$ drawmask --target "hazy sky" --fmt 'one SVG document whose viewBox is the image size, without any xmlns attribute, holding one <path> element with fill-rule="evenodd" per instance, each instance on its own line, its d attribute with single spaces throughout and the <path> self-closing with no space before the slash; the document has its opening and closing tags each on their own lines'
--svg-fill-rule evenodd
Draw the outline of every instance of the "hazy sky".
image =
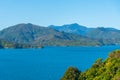
<svg viewBox="0 0 120 80">
<path fill-rule="evenodd" d="M 2 29 L 6 27 L 20 23 L 30 23 L 37 24 L 42 26 L 55 25 L 61 25 L 65 24 L 78 23 L 78 24 L 87 26 L 92 27 L 100 27 L 98 26 L 110 27 L 119 28 L 120 30 L 120 0 L 0 0 L 0 29 Z"/>
</svg>

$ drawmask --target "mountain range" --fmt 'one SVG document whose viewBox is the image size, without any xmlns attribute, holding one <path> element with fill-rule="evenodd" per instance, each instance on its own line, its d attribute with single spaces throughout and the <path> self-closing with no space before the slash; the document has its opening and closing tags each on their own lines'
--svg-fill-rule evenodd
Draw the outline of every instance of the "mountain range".
<svg viewBox="0 0 120 80">
<path fill-rule="evenodd" d="M 52 25 L 48 26 L 49 27 L 55 29 L 59 31 L 63 31 L 68 33 L 72 33 L 82 35 L 86 35 L 86 33 L 90 30 L 92 29 L 90 28 L 88 28 L 85 26 L 80 25 L 76 23 L 72 23 L 74 24 L 68 24 L 60 26 L 56 26 Z"/>
<path fill-rule="evenodd" d="M 120 34 L 120 30 L 114 28 L 108 27 L 109 28 L 101 27 L 93 28 L 89 28 L 85 26 L 82 26 L 76 23 L 72 24 L 69 24 L 61 26 L 55 26 L 53 25 L 49 26 L 49 27 L 59 31 L 64 32 L 75 34 L 81 35 L 86 37 L 98 40 L 98 42 L 99 42 L 104 45 L 119 45 L 120 43 L 120 36 L 119 38 Z"/>
<path fill-rule="evenodd" d="M 89 28 L 85 26 L 80 25 L 76 23 L 72 24 L 69 24 L 61 26 L 57 26 L 51 25 L 47 27 L 42 27 L 44 26 L 35 25 L 30 23 L 24 24 L 26 23 L 22 23 L 20 24 L 14 25 L 0 31 L 0 39 L 10 42 L 14 43 L 23 44 L 31 45 L 36 46 L 92 46 L 109 45 L 119 45 L 120 43 L 120 30 L 119 30 L 112 28 L 106 28 L 102 27 L 94 28 Z"/>
<path fill-rule="evenodd" d="M 2 30 L 1 32 L 0 30 L 0 39 L 6 40 L 6 41 L 25 44 L 33 45 L 52 46 L 71 46 L 75 45 L 73 46 L 80 45 L 97 45 L 100 43 L 96 40 L 94 40 L 84 36 L 70 33 L 62 32 L 59 31 L 51 28 L 50 27 L 46 27 L 35 25 L 30 23 L 26 24 L 22 23 L 23 24 L 18 24 L 7 28 Z"/>
</svg>

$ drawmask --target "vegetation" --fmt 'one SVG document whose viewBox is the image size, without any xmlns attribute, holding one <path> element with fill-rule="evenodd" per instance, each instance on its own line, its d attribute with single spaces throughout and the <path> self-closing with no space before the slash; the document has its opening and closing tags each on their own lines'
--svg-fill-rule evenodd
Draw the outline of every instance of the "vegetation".
<svg viewBox="0 0 120 80">
<path fill-rule="evenodd" d="M 64 31 L 64 32 L 76 34 L 88 37 L 89 38 L 97 40 L 101 45 L 120 45 L 120 38 L 117 36 L 120 36 L 120 30 L 119 30 L 112 28 L 106 28 L 102 27 L 94 28 L 89 28 L 85 26 L 82 26 L 76 23 L 72 24 L 71 24 L 60 26 L 55 26 L 53 25 L 48 27 L 50 27 L 59 31 Z"/>
<path fill-rule="evenodd" d="M 60 27 L 56 26 L 58 27 L 53 26 L 45 27 L 40 26 L 29 23 L 27 24 L 22 23 L 22 24 L 15 25 L 2 30 L 1 32 L 0 30 L 0 39 L 1 39 L 5 40 L 9 42 L 21 44 L 25 44 L 35 46 L 33 45 L 38 46 L 40 45 L 45 46 L 94 46 L 111 45 L 120 45 L 120 38 L 117 36 L 120 36 L 120 30 L 115 29 L 111 28 L 102 28 L 104 27 L 96 28 L 88 28 L 84 26 L 78 25 L 79 24 L 64 25 Z"/>
<path fill-rule="evenodd" d="M 103 61 L 100 57 L 97 61 L 96 59 L 96 61 L 92 66 L 92 67 L 84 72 L 81 72 L 77 69 L 72 67 L 68 68 L 68 69 L 65 73 L 61 80 L 120 80 L 120 50 L 116 50 L 112 52 L 111 52 L 106 60 Z"/>
<path fill-rule="evenodd" d="M 67 33 L 58 31 L 54 29 L 48 27 L 44 27 L 35 25 L 29 23 L 27 24 L 20 24 L 13 26 L 12 26 L 1 31 L 0 32 L 0 38 L 10 42 L 24 44 L 34 45 L 39 46 L 39 45 L 48 46 L 93 46 L 101 44 L 96 40 L 92 39 L 82 36 L 75 34 Z"/>
<path fill-rule="evenodd" d="M 65 73 L 64 78 L 63 76 L 62 80 L 77 80 L 79 77 L 80 72 L 77 68 L 71 67 L 69 67 L 67 71 Z"/>
<path fill-rule="evenodd" d="M 36 46 L 25 44 L 20 44 L 9 42 L 4 40 L 0 40 L 0 48 L 42 48 L 42 46 Z"/>
</svg>

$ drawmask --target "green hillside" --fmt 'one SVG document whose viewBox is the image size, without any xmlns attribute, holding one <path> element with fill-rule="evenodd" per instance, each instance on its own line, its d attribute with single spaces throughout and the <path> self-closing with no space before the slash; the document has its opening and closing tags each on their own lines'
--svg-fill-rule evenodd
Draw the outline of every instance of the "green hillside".
<svg viewBox="0 0 120 80">
<path fill-rule="evenodd" d="M 120 34 L 120 30 L 119 30 L 112 28 L 106 28 L 102 27 L 96 28 L 87 28 L 87 27 L 76 24 L 67 25 L 59 26 L 53 26 L 45 27 L 37 25 L 31 24 L 32 23 L 24 24 L 26 23 L 22 23 L 20 24 L 14 25 L 0 31 L 0 39 L 2 39 L 9 42 L 20 44 L 25 44 L 33 46 L 92 46 L 115 45 L 120 45 L 120 37 L 119 39 Z"/>
<path fill-rule="evenodd" d="M 41 48 L 43 46 L 34 46 L 26 44 L 21 44 L 10 42 L 4 40 L 0 40 L 0 49 L 7 48 Z"/>
<path fill-rule="evenodd" d="M 20 24 L 9 27 L 1 31 L 0 32 L 0 38 L 5 40 L 11 42 L 22 44 L 26 44 L 38 46 L 40 45 L 45 46 L 82 46 L 80 45 L 85 46 L 101 45 L 97 40 L 88 38 L 80 35 L 68 33 L 62 32 L 60 32 L 51 28 L 45 27 L 40 26 L 29 23 L 27 24 L 22 23 L 24 24 Z"/>
<path fill-rule="evenodd" d="M 111 52 L 106 60 L 103 60 L 100 58 L 97 60 L 95 62 L 90 69 L 89 69 L 84 72 L 79 71 L 78 69 L 73 67 L 69 67 L 62 78 L 60 79 L 63 80 L 120 80 L 120 50 L 116 50 L 112 52 Z"/>
<path fill-rule="evenodd" d="M 84 36 L 90 38 L 95 39 L 99 42 L 104 45 L 120 45 L 120 36 L 119 38 L 120 34 L 120 30 L 110 27 L 106 28 L 102 27 L 93 28 L 89 28 L 85 26 L 82 26 L 76 23 L 72 24 L 70 24 L 59 26 L 53 26 L 55 25 L 48 26 L 59 31 L 64 31 L 64 32 L 76 34 Z"/>
</svg>

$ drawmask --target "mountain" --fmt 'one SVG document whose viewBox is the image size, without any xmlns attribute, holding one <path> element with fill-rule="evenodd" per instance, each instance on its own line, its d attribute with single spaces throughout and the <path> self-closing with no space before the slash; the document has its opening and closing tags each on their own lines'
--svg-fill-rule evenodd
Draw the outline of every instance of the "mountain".
<svg viewBox="0 0 120 80">
<path fill-rule="evenodd" d="M 120 36 L 119 38 L 120 34 L 120 30 L 114 29 L 115 28 L 111 28 L 97 27 L 99 28 L 95 28 L 90 31 L 85 35 L 90 38 L 98 39 L 101 43 L 111 45 L 112 44 L 116 45 L 120 45 Z"/>
<path fill-rule="evenodd" d="M 78 69 L 73 67 L 69 67 L 62 78 L 60 79 L 63 80 L 120 80 L 120 50 L 116 50 L 112 52 L 111 52 L 106 60 L 102 60 L 100 57 L 98 60 L 97 59 L 90 69 L 87 70 L 83 72 L 79 71 Z"/>
<path fill-rule="evenodd" d="M 54 29 L 55 29 L 59 31 L 63 31 L 68 33 L 72 33 L 81 35 L 85 35 L 90 29 L 91 31 L 91 28 L 88 28 L 85 26 L 80 25 L 76 23 L 72 23 L 74 24 L 69 24 L 61 26 L 53 26 L 55 25 L 47 26 Z"/>
<path fill-rule="evenodd" d="M 112 28 L 106 28 L 102 27 L 94 28 L 88 28 L 84 26 L 79 25 L 76 23 L 67 25 L 59 26 L 54 26 L 52 25 L 48 27 L 38 26 L 40 25 L 35 25 L 30 23 L 26 24 L 25 23 L 21 23 L 21 24 L 14 25 L 0 31 L 0 39 L 2 39 L 9 42 L 20 44 L 30 45 L 35 46 L 93 46 L 110 45 L 120 45 L 120 30 L 119 30 Z"/>
<path fill-rule="evenodd" d="M 97 38 L 102 39 L 100 38 L 104 39 L 107 39 L 118 38 L 119 35 L 120 37 L 120 30 L 114 29 L 115 28 L 110 28 L 98 27 L 99 28 L 95 28 L 88 32 L 87 31 L 87 35 L 86 36 L 94 38 Z M 112 37 L 111 38 L 111 36 L 112 36 Z"/>
<path fill-rule="evenodd" d="M 83 26 L 80 25 L 76 23 L 75 24 L 71 24 L 60 26 L 48 26 L 50 27 L 57 30 L 65 32 L 70 33 L 81 35 L 86 37 L 98 40 L 101 44 L 106 45 L 119 45 L 120 43 L 120 36 L 119 38 L 120 34 L 120 30 L 119 30 L 112 28 L 106 28 L 102 27 L 94 28 L 90 28 Z"/>
<path fill-rule="evenodd" d="M 35 45 L 40 46 L 38 45 L 51 46 L 58 46 L 56 45 L 66 46 L 73 45 L 71 46 L 75 45 L 73 46 L 77 45 L 75 46 L 80 45 L 97 45 L 101 44 L 97 41 L 93 39 L 88 38 L 83 36 L 69 33 L 61 32 L 51 28 L 47 27 L 40 26 L 29 23 L 27 24 L 21 23 L 23 24 L 18 24 L 7 28 L 2 30 L 1 32 L 0 30 L 0 39 L 3 39 L 10 42 L 18 43 L 22 44 L 20 43 L 24 44 Z"/>
</svg>

